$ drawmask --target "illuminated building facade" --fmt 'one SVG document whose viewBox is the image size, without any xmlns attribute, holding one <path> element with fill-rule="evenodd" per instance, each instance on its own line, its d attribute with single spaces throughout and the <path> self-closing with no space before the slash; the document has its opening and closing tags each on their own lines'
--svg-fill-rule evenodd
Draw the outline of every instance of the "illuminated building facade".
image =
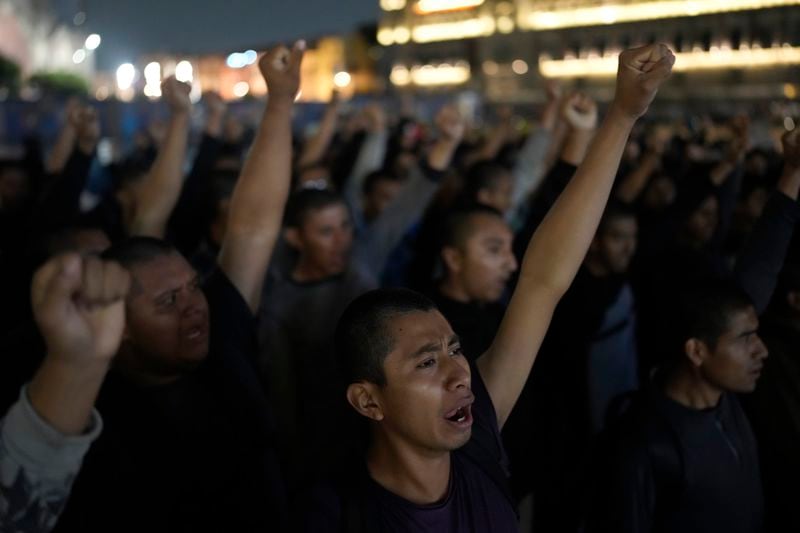
<svg viewBox="0 0 800 533">
<path fill-rule="evenodd" d="M 195 56 L 183 54 L 152 54 L 139 58 L 135 64 L 120 66 L 116 73 L 116 81 L 113 75 L 97 75 L 95 83 L 95 96 L 101 100 L 113 96 L 126 101 L 143 96 L 153 99 L 160 98 L 160 83 L 166 77 L 175 74 L 178 79 L 192 84 L 192 97 L 198 100 L 204 91 L 217 91 L 226 101 L 252 97 L 263 97 L 267 92 L 267 87 L 258 69 L 258 51 L 269 47 L 259 46 L 252 49 L 224 53 Z M 358 93 L 373 92 L 377 86 L 374 61 L 369 54 L 370 46 L 363 34 L 374 35 L 374 26 L 367 30 L 343 36 L 327 36 L 311 41 L 305 54 L 302 69 L 302 80 L 298 100 L 306 102 L 324 102 L 330 100 L 333 91 L 338 90 L 346 98 Z"/>
<path fill-rule="evenodd" d="M 57 14 L 54 3 L 49 0 L 0 0 L 0 54 L 19 65 L 24 77 L 42 71 L 63 71 L 75 73 L 88 78 L 94 73 L 94 56 L 91 52 L 96 47 L 86 50 L 85 45 L 87 34 L 60 19 Z"/>
<path fill-rule="evenodd" d="M 631 46 L 651 42 L 666 42 L 677 52 L 676 81 L 670 88 L 674 97 L 733 98 L 797 97 L 800 74 L 800 0 L 380 0 L 383 14 L 376 37 L 386 51 L 382 69 L 396 88 L 467 88 L 481 90 L 492 101 L 526 101 L 540 97 L 541 78 L 559 78 L 600 91 L 612 88 L 618 51 Z"/>
</svg>

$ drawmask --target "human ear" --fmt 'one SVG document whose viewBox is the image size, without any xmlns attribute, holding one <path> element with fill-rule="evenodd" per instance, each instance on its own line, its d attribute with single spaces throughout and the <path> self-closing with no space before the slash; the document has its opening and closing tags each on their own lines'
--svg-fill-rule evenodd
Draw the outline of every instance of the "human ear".
<svg viewBox="0 0 800 533">
<path fill-rule="evenodd" d="M 383 420 L 384 415 L 375 386 L 369 383 L 360 382 L 358 383 L 353 383 L 348 386 L 346 394 L 348 402 L 359 414 L 375 421 Z"/>
</svg>

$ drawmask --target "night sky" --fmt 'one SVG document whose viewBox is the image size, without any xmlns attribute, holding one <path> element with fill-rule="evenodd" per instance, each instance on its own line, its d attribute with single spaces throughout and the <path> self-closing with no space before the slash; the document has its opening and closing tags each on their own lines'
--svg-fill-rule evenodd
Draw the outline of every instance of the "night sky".
<svg viewBox="0 0 800 533">
<path fill-rule="evenodd" d="M 278 41 L 317 36 L 354 29 L 359 24 L 377 21 L 379 14 L 379 0 L 84 0 L 87 13 L 86 31 L 100 33 L 104 42 L 98 52 L 98 68 L 112 69 L 122 62 L 134 60 L 141 53 L 158 51 L 191 53 L 242 50 Z M 81 0 L 53 0 L 61 4 L 60 11 L 69 10 Z"/>
</svg>

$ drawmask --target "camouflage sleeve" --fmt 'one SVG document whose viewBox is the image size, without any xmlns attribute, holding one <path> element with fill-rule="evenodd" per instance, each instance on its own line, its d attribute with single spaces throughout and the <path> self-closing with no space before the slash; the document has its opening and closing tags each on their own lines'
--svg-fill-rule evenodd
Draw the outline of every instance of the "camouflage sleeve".
<svg viewBox="0 0 800 533">
<path fill-rule="evenodd" d="M 11 407 L 6 416 L 0 422 L 0 533 L 40 533 L 50 531 L 55 525 L 69 495 L 72 484 L 80 468 L 84 456 L 92 443 L 102 431 L 102 422 L 97 411 L 93 413 L 91 426 L 85 434 L 78 436 L 65 436 L 50 426 L 37 414 L 27 398 L 27 391 L 23 388 L 19 401 Z"/>
</svg>

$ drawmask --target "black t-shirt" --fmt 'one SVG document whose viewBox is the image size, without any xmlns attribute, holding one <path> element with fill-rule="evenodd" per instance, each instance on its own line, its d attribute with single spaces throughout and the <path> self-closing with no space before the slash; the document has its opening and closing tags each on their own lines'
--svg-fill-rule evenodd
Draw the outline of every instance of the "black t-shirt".
<svg viewBox="0 0 800 533">
<path fill-rule="evenodd" d="M 431 299 L 435 302 L 438 308 L 451 325 L 455 333 L 459 335 L 462 347 L 467 357 L 471 360 L 475 360 L 485 353 L 491 345 L 496 335 L 505 312 L 505 306 L 500 303 L 479 304 L 474 302 L 464 303 L 453 300 L 441 294 L 437 289 L 430 293 Z"/>
<path fill-rule="evenodd" d="M 762 531 L 763 501 L 756 445 L 750 426 L 736 398 L 724 393 L 718 405 L 712 409 L 698 410 L 686 408 L 656 390 L 640 397 L 618 424 L 612 427 L 606 451 L 600 458 L 601 468 L 588 528 L 589 532 L 649 533 L 654 532 L 697 533 L 715 531 L 730 533 L 756 533 Z"/>
<path fill-rule="evenodd" d="M 494 407 L 477 369 L 473 368 L 472 389 L 475 396 L 472 412 L 474 419 L 471 440 L 463 447 L 451 453 L 450 485 L 447 496 L 443 501 L 430 505 L 418 505 L 408 501 L 389 491 L 370 478 L 364 466 L 357 481 L 346 486 L 340 485 L 338 495 L 332 490 L 321 490 L 316 493 L 309 508 L 305 531 L 322 532 L 419 533 L 423 532 L 440 533 L 509 533 L 518 531 L 517 516 L 505 486 L 507 482 L 507 460 L 502 444 Z"/>
<path fill-rule="evenodd" d="M 137 386 L 112 373 L 101 391 L 98 408 L 104 420 L 104 432 L 89 452 L 57 531 L 284 531 L 286 527 L 286 502 L 278 463 L 274 455 L 272 427 L 268 406 L 255 371 L 253 360 L 256 354 L 255 319 L 240 294 L 223 273 L 217 270 L 204 288 L 210 311 L 209 356 L 197 370 L 168 385 L 153 387 Z"/>
</svg>

